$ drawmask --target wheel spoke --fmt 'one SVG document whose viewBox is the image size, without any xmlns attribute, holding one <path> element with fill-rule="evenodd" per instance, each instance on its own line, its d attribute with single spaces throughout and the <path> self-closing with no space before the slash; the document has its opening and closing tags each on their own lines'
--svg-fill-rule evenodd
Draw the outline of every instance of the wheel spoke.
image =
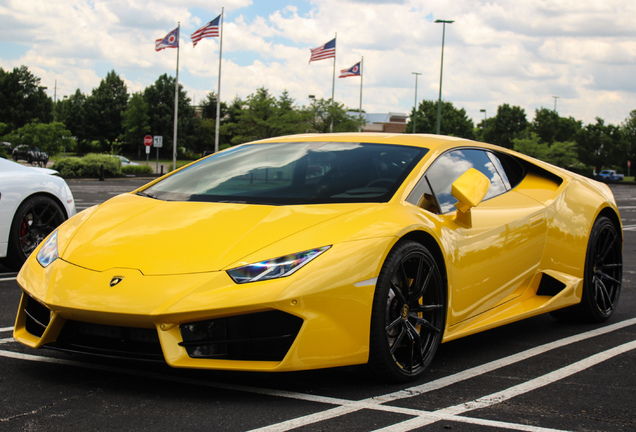
<svg viewBox="0 0 636 432">
<path fill-rule="evenodd" d="M 434 332 L 435 333 L 440 333 L 442 330 L 436 327 L 427 320 L 423 318 L 416 316 L 411 316 L 417 324 L 422 326 Z"/>
<path fill-rule="evenodd" d="M 407 321 L 406 326 L 410 341 L 410 346 L 408 359 L 409 363 L 409 371 L 411 371 L 418 365 L 422 364 L 423 360 L 423 349 L 420 334 L 417 330 L 413 325 L 413 324 Z"/>
<path fill-rule="evenodd" d="M 400 303 L 404 304 L 406 303 L 406 299 L 402 291 L 398 285 L 392 281 L 391 284 L 391 290 Z"/>
<path fill-rule="evenodd" d="M 386 327 L 386 331 L 388 332 L 392 330 L 403 321 L 401 317 L 398 317 L 392 322 L 388 325 Z"/>
<path fill-rule="evenodd" d="M 603 313 L 607 313 L 608 311 L 612 310 L 613 306 L 611 297 L 605 285 L 599 278 L 595 278 L 595 299 L 596 303 L 599 308 Z"/>
<path fill-rule="evenodd" d="M 395 356 L 395 352 L 400 345 L 401 345 L 402 341 L 407 333 L 407 330 L 406 330 L 403 325 L 402 327 L 399 334 L 394 342 L 392 346 L 390 346 L 390 353 Z"/>
<path fill-rule="evenodd" d="M 439 304 L 422 305 L 418 305 L 409 309 L 413 312 L 423 312 L 421 313 L 439 310 L 443 308 L 443 305 Z"/>
<path fill-rule="evenodd" d="M 601 271 L 598 271 L 596 275 L 596 278 L 600 280 L 604 280 L 605 279 L 610 281 L 616 284 L 621 284 L 621 281 L 618 280 L 608 274 Z"/>
<path fill-rule="evenodd" d="M 599 246 L 598 250 L 599 254 L 597 256 L 596 262 L 600 264 L 601 263 L 605 262 L 609 253 L 614 250 L 614 246 L 618 238 L 612 231 L 606 230 L 606 234 L 602 240 L 602 245 Z"/>
<path fill-rule="evenodd" d="M 409 298 L 409 303 L 416 302 L 422 297 L 423 297 L 429 285 L 431 278 L 430 268 L 426 275 L 424 280 L 421 284 L 416 286 L 420 288 L 418 288 L 416 293 Z M 418 275 L 417 280 L 419 281 L 421 277 L 422 266 L 420 262 L 420 267 L 418 270 Z"/>
</svg>

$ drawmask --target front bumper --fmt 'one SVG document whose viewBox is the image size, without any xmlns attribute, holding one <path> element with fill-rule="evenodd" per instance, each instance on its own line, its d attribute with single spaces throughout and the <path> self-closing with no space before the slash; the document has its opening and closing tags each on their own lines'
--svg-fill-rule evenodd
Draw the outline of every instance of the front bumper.
<svg viewBox="0 0 636 432">
<path fill-rule="evenodd" d="M 43 270 L 34 259 L 29 259 L 17 278 L 24 291 L 13 335 L 17 341 L 34 348 L 49 347 L 94 354 L 167 361 L 172 367 L 257 371 L 279 371 L 321 368 L 365 363 L 368 358 L 370 316 L 376 277 L 384 257 L 380 251 L 389 249 L 391 239 L 383 238 L 340 244 L 292 276 L 275 280 L 236 285 L 225 272 L 216 272 L 180 275 L 146 276 L 135 270 L 119 268 L 97 273 L 60 260 Z M 115 277 L 122 278 L 122 282 L 112 287 L 109 282 Z"/>
</svg>

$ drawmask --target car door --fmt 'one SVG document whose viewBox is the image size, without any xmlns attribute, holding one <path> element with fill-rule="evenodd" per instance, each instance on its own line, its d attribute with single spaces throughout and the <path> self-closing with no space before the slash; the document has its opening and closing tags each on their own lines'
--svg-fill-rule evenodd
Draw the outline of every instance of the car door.
<svg viewBox="0 0 636 432">
<path fill-rule="evenodd" d="M 538 268 L 545 244 L 546 224 L 546 207 L 536 200 L 515 192 L 496 154 L 482 149 L 467 148 L 450 151 L 440 156 L 429 168 L 407 200 L 437 214 L 442 224 L 442 242 L 445 253 L 449 285 L 449 325 L 457 324 L 505 303 L 522 294 L 525 288 Z M 471 210 L 470 225 L 466 224 L 457 219 L 456 199 L 451 194 L 452 183 L 470 168 L 476 168 L 490 179 L 490 187 L 483 201 Z M 435 201 L 431 207 L 431 194 Z"/>
</svg>

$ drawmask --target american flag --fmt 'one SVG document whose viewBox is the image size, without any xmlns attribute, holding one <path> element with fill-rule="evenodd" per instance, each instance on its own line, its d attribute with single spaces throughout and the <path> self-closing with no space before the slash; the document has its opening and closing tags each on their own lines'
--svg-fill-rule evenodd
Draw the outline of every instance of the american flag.
<svg viewBox="0 0 636 432">
<path fill-rule="evenodd" d="M 202 39 L 208 37 L 219 37 L 219 24 L 221 16 L 220 15 L 202 27 L 195 32 L 190 36 L 194 46 Z"/>
<path fill-rule="evenodd" d="M 166 48 L 179 48 L 179 27 L 176 28 L 165 36 L 165 37 L 161 39 L 157 39 L 155 43 L 155 51 L 159 51 Z"/>
<path fill-rule="evenodd" d="M 358 62 L 358 63 L 351 67 L 350 68 L 341 70 L 340 73 L 339 78 L 349 77 L 354 76 L 360 76 L 361 74 L 360 62 Z"/>
<path fill-rule="evenodd" d="M 311 50 L 311 57 L 309 62 L 314 61 L 331 58 L 335 58 L 336 40 L 334 37 L 334 39 L 317 48 Z"/>
</svg>

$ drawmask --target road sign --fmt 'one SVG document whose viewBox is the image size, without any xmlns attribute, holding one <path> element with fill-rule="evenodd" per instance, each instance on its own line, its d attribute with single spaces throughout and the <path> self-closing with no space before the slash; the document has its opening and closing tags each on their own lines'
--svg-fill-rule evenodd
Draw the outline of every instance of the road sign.
<svg viewBox="0 0 636 432">
<path fill-rule="evenodd" d="M 152 136 L 148 135 L 147 134 L 144 138 L 144 144 L 146 147 L 150 147 L 153 143 L 153 140 Z"/>
<path fill-rule="evenodd" d="M 155 136 L 154 135 L 153 146 L 157 148 L 161 148 L 162 146 L 163 136 Z"/>
</svg>

